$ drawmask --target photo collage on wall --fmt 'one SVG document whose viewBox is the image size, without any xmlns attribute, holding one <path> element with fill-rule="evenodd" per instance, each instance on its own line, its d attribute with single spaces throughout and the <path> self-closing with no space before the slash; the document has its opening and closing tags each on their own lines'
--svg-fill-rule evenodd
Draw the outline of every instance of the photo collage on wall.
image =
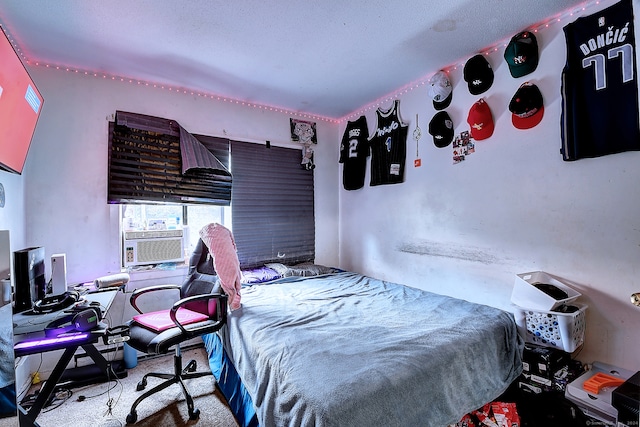
<svg viewBox="0 0 640 427">
<path fill-rule="evenodd" d="M 460 135 L 456 136 L 453 142 L 453 160 L 454 164 L 459 163 L 465 160 L 467 156 L 475 152 L 475 144 L 471 140 L 470 136 L 469 131 L 464 131 L 460 133 Z"/>
</svg>

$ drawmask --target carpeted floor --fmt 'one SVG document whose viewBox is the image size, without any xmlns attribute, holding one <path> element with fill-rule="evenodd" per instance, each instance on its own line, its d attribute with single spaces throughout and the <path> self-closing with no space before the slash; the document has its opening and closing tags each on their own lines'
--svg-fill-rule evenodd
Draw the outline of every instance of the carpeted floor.
<svg viewBox="0 0 640 427">
<path fill-rule="evenodd" d="M 127 377 L 116 381 L 71 389 L 71 395 L 65 400 L 67 393 L 57 393 L 61 400 L 54 401 L 50 407 L 45 407 L 37 419 L 37 423 L 42 427 L 72 426 L 77 427 L 93 426 L 100 427 L 118 427 L 126 425 L 126 417 L 132 404 L 144 391 L 136 392 L 136 385 L 146 372 L 165 372 L 170 373 L 173 369 L 173 353 L 166 356 L 140 360 L 136 367 L 128 371 Z M 133 425 L 144 427 L 201 426 L 237 427 L 238 425 L 228 407 L 225 398 L 216 387 L 213 375 L 186 381 L 187 385 L 193 396 L 195 407 L 200 410 L 199 420 L 190 421 L 187 408 L 180 386 L 175 384 L 142 401 L 137 408 L 138 421 Z M 209 370 L 205 349 L 200 347 L 183 351 L 183 365 L 193 358 L 197 361 L 198 371 Z M 164 380 L 148 378 L 147 390 Z M 0 427 L 16 425 L 15 420 L 0 420 Z"/>
</svg>

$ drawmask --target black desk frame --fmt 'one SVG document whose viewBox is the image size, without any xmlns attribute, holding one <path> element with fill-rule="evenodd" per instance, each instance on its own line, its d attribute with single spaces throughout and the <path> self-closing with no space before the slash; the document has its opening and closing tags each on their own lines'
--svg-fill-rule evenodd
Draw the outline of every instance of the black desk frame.
<svg viewBox="0 0 640 427">
<path fill-rule="evenodd" d="M 36 419 L 50 397 L 67 367 L 73 356 L 79 347 L 82 347 L 84 350 L 102 370 L 106 373 L 111 369 L 111 365 L 97 349 L 93 344 L 99 340 L 97 335 L 94 341 L 83 344 L 76 344 L 66 347 L 62 356 L 61 356 L 49 377 L 45 382 L 32 406 L 26 411 L 19 403 L 18 406 L 20 427 L 33 425 L 37 427 Z"/>
<path fill-rule="evenodd" d="M 97 328 L 89 332 L 89 336 L 84 340 L 70 343 L 64 347 L 64 352 L 56 364 L 48 379 L 45 382 L 32 406 L 27 410 L 18 403 L 18 415 L 20 427 L 33 426 L 38 426 L 36 419 L 46 404 L 75 353 L 81 347 L 88 354 L 98 367 L 108 375 L 111 368 L 111 363 L 107 361 L 94 345 L 98 340 L 106 335 L 108 331 L 103 323 Z M 120 289 L 117 288 L 106 292 L 114 292 L 105 308 L 103 315 L 105 315 L 117 293 Z M 31 354 L 42 353 L 55 350 L 56 349 L 48 349 L 44 351 L 36 351 L 28 352 Z M 86 297 L 90 297 L 93 294 L 87 294 Z"/>
</svg>

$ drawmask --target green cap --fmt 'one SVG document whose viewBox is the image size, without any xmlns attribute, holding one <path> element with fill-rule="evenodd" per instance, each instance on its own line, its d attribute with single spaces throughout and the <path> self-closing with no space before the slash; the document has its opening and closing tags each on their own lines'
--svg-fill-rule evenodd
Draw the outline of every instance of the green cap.
<svg viewBox="0 0 640 427">
<path fill-rule="evenodd" d="M 509 67 L 512 77 L 516 78 L 524 76 L 534 71 L 537 67 L 539 58 L 538 51 L 538 46 L 536 38 L 534 34 L 528 31 L 524 31 L 512 37 L 504 52 L 504 57 Z"/>
</svg>

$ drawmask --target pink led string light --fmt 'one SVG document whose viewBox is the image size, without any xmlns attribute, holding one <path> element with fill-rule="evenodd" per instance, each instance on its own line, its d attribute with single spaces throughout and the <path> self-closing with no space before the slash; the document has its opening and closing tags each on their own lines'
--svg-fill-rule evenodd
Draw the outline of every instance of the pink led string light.
<svg viewBox="0 0 640 427">
<path fill-rule="evenodd" d="M 411 91 L 426 85 L 433 74 L 433 73 L 406 85 L 399 89 L 339 119 L 338 122 L 344 122 L 348 120 L 352 120 L 369 111 L 375 110 L 384 105 Z M 561 13 L 556 16 L 529 27 L 529 31 L 537 33 L 542 29 L 546 29 L 555 24 L 560 23 L 565 19 L 572 17 L 577 14 L 581 14 L 594 6 L 598 5 L 602 2 L 598 0 L 593 2 L 586 2 L 579 6 Z M 479 52 L 487 56 L 494 53 L 508 45 L 509 40 L 506 40 L 480 50 Z M 453 71 L 464 67 L 465 61 L 459 62 L 446 66 L 442 70 L 449 74 Z"/>
<path fill-rule="evenodd" d="M 402 95 L 426 85 L 433 73 L 406 85 L 395 91 L 339 119 L 325 117 L 308 113 L 295 112 L 283 108 L 244 101 L 209 93 L 195 91 L 184 88 L 178 88 L 153 82 L 116 76 L 105 73 L 99 73 L 91 71 L 85 71 L 57 65 L 45 64 L 38 62 L 33 63 L 28 59 L 9 33 L 5 32 L 16 51 L 26 63 L 83 75 L 103 78 L 126 83 L 146 86 L 192 96 L 197 96 L 217 101 L 230 103 L 272 112 L 276 112 L 303 118 L 314 119 L 332 123 L 340 123 L 357 117 L 369 111 L 375 110 L 379 107 L 387 104 Z M 529 30 L 536 33 L 551 26 L 577 14 L 581 14 L 593 6 L 599 5 L 602 1 L 598 0 L 593 2 L 586 2 L 581 6 L 566 11 L 546 21 L 530 26 Z M 507 46 L 508 40 L 499 43 L 479 51 L 488 56 Z M 445 72 L 450 73 L 454 70 L 464 66 L 464 62 L 459 62 L 442 68 Z"/>
<path fill-rule="evenodd" d="M 140 85 L 157 89 L 166 90 L 179 94 L 184 94 L 192 96 L 197 96 L 217 101 L 229 103 L 247 107 L 251 107 L 267 111 L 276 112 L 299 117 L 337 123 L 336 119 L 311 114 L 292 111 L 279 107 L 266 105 L 244 101 L 219 95 L 161 84 L 148 81 L 117 76 L 106 73 L 99 73 L 91 71 L 85 71 L 63 66 L 47 64 L 41 63 L 37 61 L 32 63 L 21 55 L 26 63 L 34 65 L 88 76 L 117 81 L 124 83 Z"/>
</svg>

